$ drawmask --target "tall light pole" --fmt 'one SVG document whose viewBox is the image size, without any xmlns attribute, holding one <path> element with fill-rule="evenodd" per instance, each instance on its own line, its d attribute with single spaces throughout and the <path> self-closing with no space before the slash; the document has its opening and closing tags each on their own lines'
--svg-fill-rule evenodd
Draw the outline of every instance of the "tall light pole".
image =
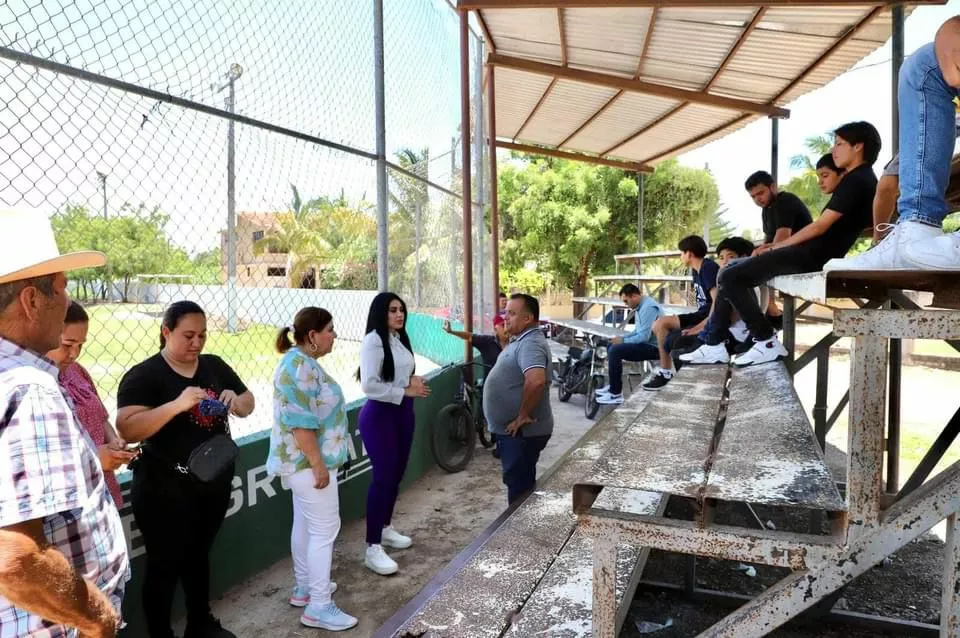
<svg viewBox="0 0 960 638">
<path fill-rule="evenodd" d="M 236 270 L 236 234 L 235 203 L 235 124 L 232 118 L 228 120 L 227 161 L 227 314 L 227 330 L 232 333 L 236 331 L 235 302 Z M 227 88 L 228 93 L 225 102 L 226 110 L 232 115 L 235 111 L 235 81 L 244 73 L 242 68 L 239 64 L 233 63 L 223 78 L 225 83 L 220 86 L 212 85 L 218 93 Z"/>
<path fill-rule="evenodd" d="M 107 204 L 107 188 L 106 183 L 108 174 L 98 170 L 96 173 L 102 189 L 102 214 L 105 221 L 108 217 Z"/>
</svg>

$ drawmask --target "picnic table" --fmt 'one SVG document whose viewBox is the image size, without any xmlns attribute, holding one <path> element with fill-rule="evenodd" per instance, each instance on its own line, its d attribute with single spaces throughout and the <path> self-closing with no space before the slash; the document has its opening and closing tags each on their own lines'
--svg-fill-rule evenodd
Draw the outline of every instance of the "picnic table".
<svg viewBox="0 0 960 638">
<path fill-rule="evenodd" d="M 550 319 L 551 323 L 562 328 L 585 334 L 597 336 L 607 339 L 622 338 L 630 334 L 630 332 L 605 325 L 579 319 Z"/>
</svg>

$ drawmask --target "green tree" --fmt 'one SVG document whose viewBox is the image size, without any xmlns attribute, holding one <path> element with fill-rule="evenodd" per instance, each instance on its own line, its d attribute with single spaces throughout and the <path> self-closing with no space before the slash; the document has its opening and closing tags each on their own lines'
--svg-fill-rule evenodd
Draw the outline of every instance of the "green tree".
<svg viewBox="0 0 960 638">
<path fill-rule="evenodd" d="M 100 283 L 99 297 L 105 298 L 110 285 L 118 283 L 123 301 L 128 301 L 132 280 L 140 274 L 191 274 L 193 267 L 189 255 L 170 241 L 165 232 L 169 217 L 154 206 L 151 210 L 144 205 L 125 205 L 117 216 L 106 219 L 90 213 L 85 207 L 69 204 L 50 219 L 61 251 L 98 250 L 107 254 L 107 264 L 104 268 L 82 270 L 71 274 L 71 278 L 76 281 L 82 298 L 87 299 L 97 295 L 96 284 Z"/>
<path fill-rule="evenodd" d="M 585 294 L 588 277 L 599 269 L 612 269 L 614 254 L 637 248 L 636 231 L 638 185 L 636 177 L 619 169 L 550 158 L 526 158 L 525 164 L 505 164 L 500 171 L 500 208 L 502 217 L 501 270 L 518 271 L 526 261 L 534 261 L 559 285 L 572 287 L 575 295 Z M 660 165 L 654 174 L 645 178 L 644 215 L 645 248 L 674 245 L 685 234 L 702 231 L 704 223 L 717 210 L 719 199 L 716 184 L 708 171 L 684 167 L 672 159 Z"/>
<path fill-rule="evenodd" d="M 829 200 L 830 196 L 821 192 L 819 188 L 815 166 L 817 161 L 824 155 L 830 152 L 834 141 L 834 136 L 832 133 L 808 137 L 804 142 L 808 153 L 793 156 L 790 162 L 791 168 L 803 170 L 801 174 L 791 179 L 782 189 L 794 194 L 803 201 L 814 215 L 818 214 L 824 207 Z"/>
<path fill-rule="evenodd" d="M 277 225 L 254 244 L 254 253 L 259 254 L 270 250 L 287 254 L 287 270 L 290 287 L 296 287 L 306 280 L 313 280 L 313 284 L 329 288 L 376 288 L 376 223 L 367 204 L 352 208 L 342 193 L 338 198 L 319 197 L 304 202 L 296 186 L 292 186 L 291 210 L 276 214 Z M 372 271 L 373 285 L 369 284 Z"/>
<path fill-rule="evenodd" d="M 806 137 L 805 144 L 808 154 L 799 154 L 792 157 L 790 161 L 791 168 L 805 170 L 803 171 L 815 172 L 815 163 L 825 154 L 830 153 L 834 142 L 834 135 L 831 131 L 820 135 Z M 809 156 L 813 154 L 813 159 Z"/>
</svg>

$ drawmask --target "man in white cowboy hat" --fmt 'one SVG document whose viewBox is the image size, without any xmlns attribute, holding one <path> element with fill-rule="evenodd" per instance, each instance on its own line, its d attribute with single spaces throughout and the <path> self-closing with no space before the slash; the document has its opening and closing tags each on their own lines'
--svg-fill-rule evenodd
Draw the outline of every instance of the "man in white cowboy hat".
<svg viewBox="0 0 960 638">
<path fill-rule="evenodd" d="M 7 638 L 108 638 L 117 635 L 123 589 L 129 577 L 129 562 L 119 513 L 108 495 L 95 447 L 75 417 L 58 384 L 56 367 L 41 355 L 58 346 L 68 302 L 66 271 L 103 265 L 107 258 L 100 252 L 82 252 L 60 256 L 49 220 L 42 214 L 0 213 L 0 234 L 9 239 L 0 255 L 0 636 Z"/>
</svg>

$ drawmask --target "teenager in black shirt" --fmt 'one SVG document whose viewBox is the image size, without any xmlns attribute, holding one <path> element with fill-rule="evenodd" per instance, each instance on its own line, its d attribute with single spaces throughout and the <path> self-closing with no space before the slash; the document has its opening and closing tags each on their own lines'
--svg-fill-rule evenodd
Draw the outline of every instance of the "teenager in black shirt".
<svg viewBox="0 0 960 638">
<path fill-rule="evenodd" d="M 785 191 L 779 192 L 772 176 L 765 171 L 756 171 L 746 180 L 745 187 L 755 204 L 762 209 L 762 225 L 764 236 L 764 245 L 779 243 L 812 222 L 812 218 L 806 205 L 795 194 Z"/>
<path fill-rule="evenodd" d="M 846 171 L 819 219 L 780 243 L 760 251 L 758 255 L 721 271 L 711 328 L 705 339 L 705 345 L 693 353 L 679 357 L 682 361 L 695 363 L 699 361 L 724 362 L 729 360 L 722 342 L 729 326 L 730 308 L 735 308 L 747 325 L 756 344 L 749 351 L 734 358 L 734 365 L 743 366 L 772 362 L 788 353 L 776 337 L 774 329 L 761 310 L 751 289 L 779 275 L 819 271 L 829 259 L 843 256 L 853 245 L 872 219 L 872 205 L 877 183 L 872 167 L 878 157 L 881 145 L 879 132 L 868 122 L 855 122 L 844 125 L 835 131 L 835 141 L 832 153 L 836 167 Z"/>
<path fill-rule="evenodd" d="M 254 397 L 232 369 L 219 356 L 202 354 L 207 334 L 206 317 L 200 305 L 185 300 L 169 306 L 163 315 L 159 352 L 126 372 L 119 386 L 117 426 L 122 437 L 129 442 L 143 442 L 141 457 L 135 465 L 131 496 L 133 515 L 143 536 L 148 561 L 142 597 L 149 638 L 172 638 L 171 608 L 178 579 L 183 586 L 187 611 L 187 627 L 183 638 L 236 638 L 209 613 L 209 552 L 228 508 L 233 471 L 232 465 L 209 483 L 203 483 L 183 471 L 193 449 L 218 434 L 229 434 L 228 414 L 213 414 L 200 408 L 201 400 L 214 399 L 228 405 L 229 413 L 243 418 L 254 410 Z"/>
</svg>

